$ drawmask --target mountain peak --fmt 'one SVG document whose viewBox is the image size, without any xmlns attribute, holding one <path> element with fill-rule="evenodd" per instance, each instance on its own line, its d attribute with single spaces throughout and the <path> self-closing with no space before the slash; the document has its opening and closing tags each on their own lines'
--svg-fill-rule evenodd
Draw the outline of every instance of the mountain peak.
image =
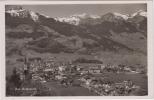
<svg viewBox="0 0 154 100">
<path fill-rule="evenodd" d="M 104 21 L 115 22 L 117 22 L 122 21 L 126 19 L 125 17 L 128 17 L 118 13 L 114 13 L 108 12 L 110 13 L 107 13 L 100 18 Z"/>
<path fill-rule="evenodd" d="M 128 15 L 126 15 L 119 13 L 115 12 L 114 15 L 118 17 L 121 17 L 126 20 L 128 19 Z"/>
<path fill-rule="evenodd" d="M 39 18 L 37 13 L 36 13 L 32 11 L 30 11 L 31 18 L 35 21 L 38 21 Z"/>
<path fill-rule="evenodd" d="M 142 10 L 140 10 L 132 14 L 132 17 L 137 16 L 137 15 L 147 17 L 147 12 Z"/>
<path fill-rule="evenodd" d="M 6 11 L 7 14 L 8 12 L 11 16 L 16 17 L 26 18 L 30 16 L 32 19 L 32 20 L 37 21 L 38 21 L 38 17 L 39 18 L 37 13 L 34 12 L 29 10 L 26 10 L 22 8 L 18 9 L 10 9 Z"/>
</svg>

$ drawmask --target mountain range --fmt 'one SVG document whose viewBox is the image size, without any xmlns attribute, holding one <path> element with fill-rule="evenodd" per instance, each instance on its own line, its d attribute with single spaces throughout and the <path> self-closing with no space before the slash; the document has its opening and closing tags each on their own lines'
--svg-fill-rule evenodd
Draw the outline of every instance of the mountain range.
<svg viewBox="0 0 154 100">
<path fill-rule="evenodd" d="M 147 17 L 147 13 L 144 11 L 140 10 L 130 15 L 126 14 L 128 15 L 121 14 L 116 12 L 110 13 L 108 13 L 102 16 L 96 15 L 90 15 L 85 13 L 76 15 L 74 15 L 67 17 L 58 17 L 54 19 L 61 22 L 66 22 L 70 24 L 77 25 L 81 24 L 83 21 L 83 20 L 87 20 L 89 21 L 91 20 L 100 22 L 99 21 L 103 22 L 102 21 L 102 19 L 105 20 L 110 21 L 108 20 L 113 21 L 114 19 L 125 20 L 126 20 L 134 18 L 136 16 L 140 16 Z M 94 22 L 93 24 L 95 24 Z M 106 18 L 108 19 L 105 19 Z"/>
<path fill-rule="evenodd" d="M 5 10 L 6 33 L 6 55 L 19 54 L 23 55 L 24 50 L 32 50 L 36 52 L 45 53 L 43 52 L 58 53 L 62 52 L 71 53 L 92 54 L 94 53 L 108 51 L 118 53 L 133 53 L 135 52 L 145 54 L 147 53 L 147 16 L 146 11 L 141 10 L 131 15 L 125 15 L 118 13 L 114 12 L 110 12 L 106 14 L 100 16 L 96 15 L 90 15 L 85 13 L 80 15 L 73 15 L 69 17 L 54 18 L 38 13 L 28 10 L 24 9 L 21 7 L 18 7 L 9 9 Z"/>
</svg>

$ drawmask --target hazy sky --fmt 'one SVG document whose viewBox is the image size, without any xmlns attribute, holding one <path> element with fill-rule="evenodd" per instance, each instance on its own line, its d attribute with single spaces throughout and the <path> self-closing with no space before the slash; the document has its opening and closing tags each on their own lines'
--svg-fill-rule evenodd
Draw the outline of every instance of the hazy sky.
<svg viewBox="0 0 154 100">
<path fill-rule="evenodd" d="M 64 4 L 58 5 L 53 5 L 49 4 L 51 5 L 24 5 L 23 7 L 30 10 L 40 13 L 44 14 L 48 16 L 55 17 L 64 17 L 69 16 L 75 14 L 80 14 L 84 13 L 98 15 L 102 15 L 109 12 L 116 12 L 124 14 L 131 14 L 139 10 L 143 10 L 146 11 L 146 4 L 79 4 L 63 5 Z"/>
</svg>

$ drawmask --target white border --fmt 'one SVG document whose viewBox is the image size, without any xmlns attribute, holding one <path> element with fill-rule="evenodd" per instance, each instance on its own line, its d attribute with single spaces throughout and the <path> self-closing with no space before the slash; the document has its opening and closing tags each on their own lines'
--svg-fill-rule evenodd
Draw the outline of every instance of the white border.
<svg viewBox="0 0 154 100">
<path fill-rule="evenodd" d="M 0 94 L 1 98 L 0 100 L 25 100 L 30 99 L 28 100 L 39 99 L 44 99 L 48 100 L 55 99 L 75 99 L 73 98 L 80 99 L 135 99 L 133 98 L 142 99 L 147 99 L 154 98 L 154 60 L 154 27 L 153 29 L 154 24 L 154 20 L 153 11 L 154 13 L 153 6 L 153 2 L 151 1 L 4 1 L 0 2 L 0 48 L 1 46 L 0 53 L 0 69 L 1 69 L 0 73 L 1 77 L 0 79 L 1 91 L 2 93 Z M 9 4 L 12 5 L 33 5 L 38 5 L 61 4 L 133 4 L 135 3 L 147 3 L 148 21 L 148 96 L 73 96 L 67 97 L 69 96 L 61 97 L 63 96 L 47 97 L 5 97 L 5 5 Z"/>
<path fill-rule="evenodd" d="M 141 1 L 128 1 L 130 0 L 122 1 L 118 0 L 120 1 L 116 0 L 117 1 L 84 1 L 80 0 L 82 1 L 78 0 L 80 1 L 3 1 L 4 4 L 12 4 L 16 5 L 17 4 L 24 4 L 25 5 L 26 4 L 31 5 L 35 4 L 40 5 L 44 4 L 42 5 L 55 4 L 127 4 L 130 3 L 128 4 L 139 3 L 147 3 L 151 1 L 145 1 L 147 0 Z"/>
</svg>

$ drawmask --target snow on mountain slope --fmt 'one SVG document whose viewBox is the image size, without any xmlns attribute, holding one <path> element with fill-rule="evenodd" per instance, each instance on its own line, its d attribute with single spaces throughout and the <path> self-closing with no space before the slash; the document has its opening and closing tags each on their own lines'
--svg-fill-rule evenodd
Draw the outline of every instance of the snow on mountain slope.
<svg viewBox="0 0 154 100">
<path fill-rule="evenodd" d="M 147 17 L 147 12 L 143 11 L 144 10 L 140 10 L 138 11 L 134 13 L 133 13 L 131 17 L 137 16 L 138 15 L 142 16 Z"/>
<path fill-rule="evenodd" d="M 5 12 L 8 13 L 12 16 L 14 17 L 18 17 L 25 18 L 30 16 L 34 21 L 38 21 L 39 17 L 38 14 L 32 11 L 29 11 L 24 9 L 14 10 L 16 9 L 12 9 Z"/>
<path fill-rule="evenodd" d="M 117 17 L 121 17 L 125 20 L 127 20 L 129 18 L 128 15 L 126 15 L 118 13 L 114 12 L 116 13 L 112 13 Z"/>
<path fill-rule="evenodd" d="M 6 11 L 6 13 L 10 13 L 10 15 L 16 17 L 16 16 L 20 16 L 21 14 L 21 12 L 23 16 L 24 13 L 23 12 L 26 11 L 22 9 L 18 10 L 15 10 L 13 9 L 11 10 Z"/>
<path fill-rule="evenodd" d="M 130 52 L 134 50 L 134 48 L 130 48 L 126 45 L 128 44 L 123 44 L 119 42 L 116 42 L 119 40 L 124 37 L 118 37 L 117 41 L 110 38 L 112 35 L 110 31 L 112 30 L 115 34 L 126 33 L 133 33 L 131 34 L 138 32 L 142 34 L 141 31 L 145 33 L 143 36 L 146 36 L 146 29 L 144 29 L 146 26 L 146 21 L 145 19 L 142 23 L 143 20 L 141 16 L 137 17 L 134 15 L 135 17 L 130 20 L 133 20 L 127 23 L 127 18 L 130 16 L 117 13 L 109 13 L 102 16 L 84 14 L 78 15 L 73 15 L 69 17 L 55 18 L 55 20 L 51 17 L 47 17 L 44 15 L 27 10 L 21 9 L 15 10 L 10 10 L 6 11 L 6 26 L 8 27 L 15 28 L 15 32 L 12 34 L 10 31 L 8 37 L 28 38 L 31 37 L 35 40 L 35 39 L 39 39 L 41 37 L 46 37 L 48 40 L 42 45 L 42 42 L 44 42 L 44 40 L 40 40 L 40 43 L 36 41 L 34 47 L 35 47 L 41 48 L 46 46 L 45 50 L 40 49 L 40 52 L 43 52 L 47 50 L 47 52 L 51 52 L 50 50 L 51 46 L 53 48 L 57 47 L 60 48 L 59 52 L 63 51 L 70 52 L 74 52 L 76 51 L 76 42 L 77 44 L 79 43 L 73 40 L 67 40 L 67 38 L 65 42 L 58 42 L 54 40 L 59 37 L 60 37 L 59 40 L 65 40 L 65 38 L 60 38 L 63 36 L 68 37 L 73 36 L 77 36 L 83 39 L 84 38 L 94 40 L 97 42 L 95 43 L 90 43 L 89 40 L 82 46 L 81 47 L 81 49 L 86 49 L 84 48 L 91 49 L 91 50 L 87 51 L 90 52 L 94 51 L 91 48 L 99 47 L 97 49 L 116 51 L 119 51 L 119 49 Z M 134 21 L 138 20 L 139 18 L 139 23 L 134 23 Z M 139 37 L 139 38 L 144 39 L 146 39 L 146 37 Z M 81 25 L 80 21 L 86 23 Z M 75 25 L 79 25 L 80 22 L 80 26 L 81 27 L 75 26 L 73 26 Z M 49 30 L 54 30 L 53 32 L 49 32 Z M 55 39 L 50 41 L 51 37 Z M 58 35 L 53 35 L 53 33 L 57 34 L 58 32 Z M 30 30 L 33 30 L 38 32 L 34 32 Z M 39 47 L 37 44 L 40 44 L 41 46 Z M 72 25 L 66 24 L 69 23 L 74 25 Z M 19 29 L 21 30 L 17 30 L 17 26 Z M 66 23 L 61 23 L 62 22 L 68 22 Z M 55 49 L 52 51 L 55 52 Z M 25 34 L 25 30 L 26 32 L 27 34 Z M 100 37 L 99 39 L 96 37 Z M 59 21 L 61 22 L 56 22 Z M 97 24 L 92 24 L 95 23 Z"/>
<path fill-rule="evenodd" d="M 67 18 L 63 17 L 59 18 L 55 18 L 55 20 L 62 22 L 65 22 L 70 24 L 77 25 L 79 24 L 80 18 L 73 16 Z"/>
<path fill-rule="evenodd" d="M 61 22 L 64 22 L 75 25 L 79 25 L 79 24 L 81 20 L 81 19 L 85 19 L 90 18 L 94 20 L 96 19 L 100 19 L 102 17 L 97 15 L 92 15 L 84 13 L 82 14 L 77 14 L 67 17 L 58 17 L 54 19 Z M 107 19 L 108 19 L 110 18 L 107 18 L 112 16 L 112 19 L 116 19 L 127 20 L 130 18 L 132 18 L 139 15 L 139 16 L 143 16 L 146 17 L 147 16 L 147 12 L 143 11 L 144 10 L 140 10 L 134 13 L 129 15 L 127 14 L 123 14 L 115 12 L 111 13 L 106 13 L 108 14 L 102 15 L 103 17 L 104 15 L 106 20 Z M 109 16 L 108 15 L 109 14 L 111 15 Z M 105 15 L 107 15 L 107 16 L 106 16 Z"/>
<path fill-rule="evenodd" d="M 76 14 L 68 17 L 64 17 L 56 18 L 54 19 L 61 22 L 66 22 L 70 24 L 76 25 L 80 25 L 79 24 L 82 18 L 83 19 L 89 18 L 96 19 L 101 17 L 97 15 L 91 15 L 84 13 L 82 14 Z"/>
<path fill-rule="evenodd" d="M 39 19 L 38 15 L 34 12 L 30 11 L 31 18 L 35 21 L 37 21 Z"/>
</svg>

